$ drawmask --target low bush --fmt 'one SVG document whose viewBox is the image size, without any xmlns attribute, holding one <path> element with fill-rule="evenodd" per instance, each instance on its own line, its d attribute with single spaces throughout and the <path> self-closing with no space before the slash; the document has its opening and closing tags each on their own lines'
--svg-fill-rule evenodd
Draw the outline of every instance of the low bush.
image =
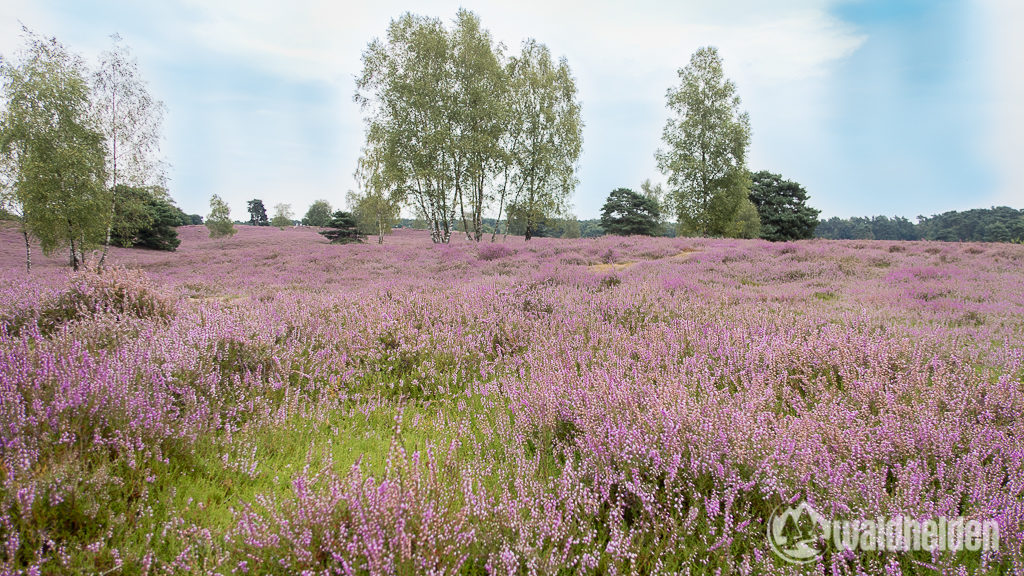
<svg viewBox="0 0 1024 576">
<path fill-rule="evenodd" d="M 98 315 L 109 314 L 147 319 L 169 319 L 175 312 L 175 298 L 166 290 L 157 286 L 141 271 L 122 268 L 106 269 L 101 273 L 90 271 L 77 272 L 71 276 L 66 287 L 42 301 L 36 310 L 27 310 L 17 318 L 9 318 L 4 321 L 10 332 L 16 332 L 34 319 L 44 337 L 53 333 L 66 323 Z"/>
<path fill-rule="evenodd" d="M 491 243 L 489 244 L 481 244 L 478 250 L 478 256 L 480 260 L 491 261 L 510 256 L 515 253 L 513 250 L 504 244 L 499 244 Z"/>
</svg>

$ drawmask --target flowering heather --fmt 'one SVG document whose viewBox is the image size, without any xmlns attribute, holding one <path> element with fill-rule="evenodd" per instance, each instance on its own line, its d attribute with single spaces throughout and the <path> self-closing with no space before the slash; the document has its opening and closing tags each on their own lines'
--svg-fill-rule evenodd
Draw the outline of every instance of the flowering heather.
<svg viewBox="0 0 1024 576">
<path fill-rule="evenodd" d="M 241 228 L 231 239 L 210 240 L 204 227 L 184 227 L 176 254 L 112 248 L 108 272 L 71 274 L 59 259 L 35 258 L 32 275 L 25 274 L 16 230 L 0 232 L 0 574 L 397 574 L 1024 574 L 1024 246 L 819 240 L 781 244 L 733 240 L 621 238 L 432 245 L 424 232 L 398 231 L 382 244 L 332 246 L 310 229 Z M 775 507 L 800 500 L 833 517 L 961 517 L 998 522 L 999 551 L 846 552 L 832 549 L 810 565 L 787 565 L 770 550 L 765 525 Z"/>
</svg>

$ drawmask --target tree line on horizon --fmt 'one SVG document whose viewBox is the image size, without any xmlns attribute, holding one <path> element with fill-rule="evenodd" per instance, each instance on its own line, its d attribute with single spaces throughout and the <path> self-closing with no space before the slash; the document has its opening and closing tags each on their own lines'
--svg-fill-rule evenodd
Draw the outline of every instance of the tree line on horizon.
<svg viewBox="0 0 1024 576">
<path fill-rule="evenodd" d="M 820 221 L 814 236 L 827 239 L 888 240 L 924 240 L 962 242 L 1003 242 L 1024 243 L 1024 210 L 1002 206 L 983 209 L 974 209 L 963 211 L 950 211 L 928 217 L 918 216 L 916 223 L 904 217 L 898 216 L 893 217 L 881 216 L 843 218 L 835 217 Z"/>
</svg>

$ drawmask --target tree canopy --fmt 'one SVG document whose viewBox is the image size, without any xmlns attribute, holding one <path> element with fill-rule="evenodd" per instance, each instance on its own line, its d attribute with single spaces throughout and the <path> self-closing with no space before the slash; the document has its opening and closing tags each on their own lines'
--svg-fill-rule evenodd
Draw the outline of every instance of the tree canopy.
<svg viewBox="0 0 1024 576">
<path fill-rule="evenodd" d="M 113 241 L 125 247 L 136 247 L 160 250 L 174 251 L 180 244 L 175 227 L 191 222 L 191 218 L 187 216 L 173 204 L 163 189 L 159 187 L 131 187 L 120 184 L 115 195 L 115 215 L 111 229 L 111 237 Z"/>
<path fill-rule="evenodd" d="M 819 222 L 815 235 L 822 238 L 835 239 L 918 240 L 993 242 L 1024 242 L 1024 211 L 1004 206 L 985 209 L 975 209 L 964 211 L 951 211 L 927 217 L 918 215 L 916 224 L 904 217 L 891 217 L 883 216 L 843 218 L 835 217 Z"/>
<path fill-rule="evenodd" d="M 307 211 L 302 220 L 302 224 L 308 226 L 315 226 L 320 227 L 325 226 L 330 222 L 332 211 L 330 203 L 326 200 L 315 200 Z"/>
<path fill-rule="evenodd" d="M 256 226 L 269 226 L 270 224 L 267 216 L 266 209 L 261 199 L 253 199 L 248 201 L 247 206 L 247 210 L 250 216 L 249 224 Z"/>
<path fill-rule="evenodd" d="M 338 210 L 334 213 L 325 230 L 320 231 L 319 233 L 329 239 L 331 243 L 336 244 L 357 243 L 361 242 L 365 236 L 358 230 L 358 223 L 355 217 L 352 213 Z"/>
<path fill-rule="evenodd" d="M 781 175 L 771 173 L 767 171 L 760 171 L 753 174 L 750 198 L 757 211 L 760 221 L 760 238 L 772 241 L 784 241 L 811 238 L 818 223 L 819 211 L 807 205 L 808 195 L 805 189 L 798 183 L 783 179 Z"/>
<path fill-rule="evenodd" d="M 86 66 L 81 58 L 71 53 L 55 39 L 43 39 L 25 30 L 26 46 L 17 62 L 4 62 L 0 68 L 6 105 L 0 114 L 0 153 L 4 158 L 5 172 L 9 174 L 12 200 L 21 208 L 26 241 L 29 234 L 37 238 L 47 255 L 63 247 L 70 247 L 70 264 L 76 269 L 82 264 L 86 250 L 101 243 L 104 239 L 110 213 L 111 193 L 104 185 L 106 177 L 104 138 L 93 111 Z"/>
<path fill-rule="evenodd" d="M 601 213 L 601 226 L 608 234 L 619 235 L 640 235 L 657 236 L 661 234 L 660 217 L 660 212 L 656 201 L 627 188 L 619 188 L 611 192 L 603 207 Z"/>
<path fill-rule="evenodd" d="M 230 210 L 228 206 L 219 196 L 215 194 L 210 198 L 210 212 L 206 219 L 205 224 L 209 230 L 211 238 L 221 238 L 233 236 L 237 232 L 230 217 Z"/>
<path fill-rule="evenodd" d="M 406 14 L 390 23 L 385 39 L 372 41 L 363 53 L 363 72 L 357 80 L 356 98 L 366 115 L 366 155 L 381 164 L 379 189 L 404 199 L 428 225 L 433 242 L 448 243 L 458 218 L 469 239 L 479 241 L 484 233 L 484 211 L 496 204 L 499 220 L 508 202 L 527 214 L 527 239 L 531 234 L 530 221 L 539 215 L 552 216 L 566 207 L 568 197 L 576 183 L 575 170 L 581 146 L 582 129 L 574 79 L 564 59 L 555 65 L 547 48 L 533 40 L 524 41 L 521 55 L 507 59 L 473 13 L 460 9 L 451 30 L 438 19 Z"/>
<path fill-rule="evenodd" d="M 294 214 L 290 205 L 285 203 L 281 203 L 276 205 L 275 206 L 275 212 L 273 217 L 270 222 L 271 225 L 282 229 L 285 227 L 292 226 L 294 221 Z"/>
<path fill-rule="evenodd" d="M 721 59 L 716 48 L 706 47 L 698 50 L 691 58 L 689 65 L 677 71 L 681 84 L 667 91 L 667 105 L 672 115 L 666 123 L 662 137 L 666 148 L 658 150 L 656 157 L 660 170 L 667 175 L 672 198 L 682 230 L 700 235 L 738 235 L 744 227 L 735 221 L 748 197 L 749 181 L 745 164 L 750 132 L 748 115 L 740 110 L 741 102 L 733 82 L 725 78 Z"/>
<path fill-rule="evenodd" d="M 520 213 L 525 223 L 524 237 L 529 240 L 533 234 L 536 222 L 544 218 L 564 213 L 568 208 L 569 197 L 577 184 L 576 165 L 582 150 L 582 130 L 581 105 L 578 100 L 575 82 L 565 58 L 554 64 L 548 47 L 528 39 L 523 44 L 520 56 L 512 59 L 508 66 L 512 86 L 510 94 L 515 136 L 510 148 L 510 180 L 514 189 L 511 205 Z"/>
</svg>

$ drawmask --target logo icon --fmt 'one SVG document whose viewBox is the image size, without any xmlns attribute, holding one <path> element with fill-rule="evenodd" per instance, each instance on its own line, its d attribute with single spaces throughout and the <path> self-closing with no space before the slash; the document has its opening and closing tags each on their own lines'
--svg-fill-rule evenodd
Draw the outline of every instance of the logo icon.
<svg viewBox="0 0 1024 576">
<path fill-rule="evenodd" d="M 783 509 L 781 505 L 775 509 L 767 525 L 767 536 L 773 552 L 781 559 L 790 563 L 803 564 L 811 562 L 820 557 L 824 550 L 824 543 L 829 538 L 831 523 L 804 501 L 797 506 Z"/>
</svg>

